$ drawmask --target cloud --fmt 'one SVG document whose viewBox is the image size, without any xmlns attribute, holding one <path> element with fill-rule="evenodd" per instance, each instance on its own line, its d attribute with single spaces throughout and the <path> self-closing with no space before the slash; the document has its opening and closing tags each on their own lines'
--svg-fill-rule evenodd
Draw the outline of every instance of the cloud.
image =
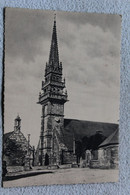
<svg viewBox="0 0 130 195">
<path fill-rule="evenodd" d="M 52 30 L 52 23 L 53 19 L 52 18 L 50 22 L 50 16 L 47 12 L 45 18 L 44 13 L 44 12 L 37 10 L 17 9 L 8 8 L 6 11 L 5 33 L 5 45 L 6 53 L 10 56 L 17 57 L 15 58 L 21 57 L 26 62 L 35 61 L 35 55 L 42 55 L 42 47 L 43 45 L 45 49 L 46 44 L 46 40 L 50 39 L 51 35 L 50 26 Z M 44 38 L 44 44 L 43 41 L 43 36 Z M 48 24 L 49 24 L 51 25 L 47 25 Z"/>
<path fill-rule="evenodd" d="M 121 26 L 121 16 L 112 14 L 106 14 L 88 13 L 82 13 L 74 12 L 70 14 L 67 13 L 69 12 L 60 12 L 60 17 L 64 22 L 67 21 L 70 23 L 72 23 L 78 26 L 78 28 L 81 28 L 82 25 L 90 24 L 90 25 L 101 28 L 104 32 L 109 31 L 119 40 L 120 40 L 120 33 L 119 33 Z"/>
<path fill-rule="evenodd" d="M 98 82 L 102 82 L 103 84 L 109 86 L 110 87 L 116 84 L 119 79 L 119 68 L 120 46 L 120 42 L 115 38 L 111 32 L 105 32 L 100 28 L 96 26 L 93 26 L 89 24 L 87 26 L 83 25 L 81 29 L 77 29 L 79 28 L 73 24 L 71 26 L 71 31 L 69 31 L 68 35 L 68 39 L 71 45 L 71 39 L 69 39 L 69 35 L 73 32 L 76 32 L 74 36 L 72 46 L 73 44 L 73 49 L 68 47 L 69 46 L 65 45 L 64 46 L 61 51 L 61 55 L 63 60 L 63 64 L 66 77 L 72 81 L 78 82 L 83 85 L 87 83 L 89 88 L 89 86 L 97 87 L 98 83 Z"/>
</svg>

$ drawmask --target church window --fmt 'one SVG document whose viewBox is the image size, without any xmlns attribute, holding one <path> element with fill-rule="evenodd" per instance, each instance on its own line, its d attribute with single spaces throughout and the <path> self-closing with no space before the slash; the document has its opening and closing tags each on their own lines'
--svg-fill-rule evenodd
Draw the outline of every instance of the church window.
<svg viewBox="0 0 130 195">
<path fill-rule="evenodd" d="M 47 105 L 45 105 L 44 112 L 45 115 L 47 115 Z"/>
<path fill-rule="evenodd" d="M 45 108 L 46 107 L 42 107 L 42 116 L 44 116 Z"/>
</svg>

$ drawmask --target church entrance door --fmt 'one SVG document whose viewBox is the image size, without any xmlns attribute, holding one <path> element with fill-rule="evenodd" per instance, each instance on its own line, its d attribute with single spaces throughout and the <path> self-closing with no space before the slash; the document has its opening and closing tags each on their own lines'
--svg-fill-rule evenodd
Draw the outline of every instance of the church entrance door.
<svg viewBox="0 0 130 195">
<path fill-rule="evenodd" d="M 46 152 L 45 159 L 45 166 L 49 165 L 49 157 L 47 153 Z"/>
</svg>

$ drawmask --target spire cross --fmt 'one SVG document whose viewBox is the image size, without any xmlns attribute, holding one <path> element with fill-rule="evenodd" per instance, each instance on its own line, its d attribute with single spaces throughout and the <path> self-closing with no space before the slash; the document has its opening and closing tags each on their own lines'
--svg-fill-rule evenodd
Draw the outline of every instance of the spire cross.
<svg viewBox="0 0 130 195">
<path fill-rule="evenodd" d="M 56 12 L 54 15 L 54 21 L 56 21 Z"/>
</svg>

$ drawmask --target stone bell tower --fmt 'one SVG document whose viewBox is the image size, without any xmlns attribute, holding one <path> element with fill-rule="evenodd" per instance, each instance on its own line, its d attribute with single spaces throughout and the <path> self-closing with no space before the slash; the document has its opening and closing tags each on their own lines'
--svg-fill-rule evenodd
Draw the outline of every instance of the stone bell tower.
<svg viewBox="0 0 130 195">
<path fill-rule="evenodd" d="M 42 83 L 42 94 L 40 91 L 39 95 L 39 99 L 38 103 L 42 105 L 41 127 L 40 141 L 40 145 L 39 149 L 40 153 L 40 163 L 41 165 L 45 165 L 52 164 L 52 153 L 55 151 L 52 151 L 54 147 L 53 139 L 55 124 L 59 123 L 61 127 L 64 127 L 64 104 L 67 100 L 67 90 L 65 90 L 65 79 L 62 78 L 62 64 L 59 60 L 58 45 L 57 39 L 56 24 L 56 19 L 54 16 L 54 21 L 52 37 L 50 50 L 49 59 L 47 63 L 46 62 L 45 73 L 45 79 Z"/>
</svg>

